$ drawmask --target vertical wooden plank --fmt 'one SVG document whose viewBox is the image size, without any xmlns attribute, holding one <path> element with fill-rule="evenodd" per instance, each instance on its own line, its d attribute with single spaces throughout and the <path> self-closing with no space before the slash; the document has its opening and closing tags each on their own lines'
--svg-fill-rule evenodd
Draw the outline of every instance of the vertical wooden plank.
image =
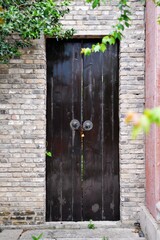
<svg viewBox="0 0 160 240">
<path fill-rule="evenodd" d="M 62 117 L 61 84 L 59 77 L 59 71 L 60 69 L 58 60 L 60 52 L 60 47 L 55 48 L 54 44 L 55 42 L 51 39 L 47 39 L 47 150 L 52 151 L 52 158 L 47 157 L 46 168 L 47 173 L 46 178 L 46 213 L 47 221 L 57 221 L 61 220 L 62 215 L 61 211 L 62 193 L 62 181 L 61 179 L 62 169 L 62 120 L 61 122 Z"/>
<path fill-rule="evenodd" d="M 47 159 L 47 218 L 49 221 L 68 220 L 81 220 L 81 198 L 78 196 L 81 195 L 80 170 L 80 155 L 81 151 L 80 144 L 80 134 L 71 130 L 70 125 L 70 121 L 74 118 L 80 119 L 80 74 L 81 70 L 80 59 L 80 47 L 79 43 L 68 42 L 62 41 L 58 42 L 52 39 L 47 43 L 48 55 L 48 59 L 47 63 L 48 67 L 48 99 L 47 132 L 48 149 L 54 148 L 52 159 Z"/>
<path fill-rule="evenodd" d="M 62 109 L 63 114 L 62 116 L 63 122 L 62 126 L 63 132 L 63 149 L 62 160 L 63 164 L 62 187 L 62 192 L 63 196 L 62 203 L 62 220 L 65 221 L 77 220 L 81 220 L 81 193 L 80 170 L 80 156 L 81 152 L 80 139 L 80 135 L 78 131 L 71 130 L 70 125 L 71 120 L 74 119 L 80 120 L 80 91 L 81 91 L 80 87 L 81 81 L 80 77 L 81 73 L 81 65 L 80 46 L 79 42 L 72 42 L 68 41 L 63 43 L 63 66 L 61 70 L 63 74 L 62 103 Z"/>
<path fill-rule="evenodd" d="M 72 220 L 77 221 L 81 221 L 82 219 L 82 196 L 81 175 L 81 138 L 79 130 L 75 132 L 73 130 L 72 133 L 72 214 Z M 73 46 L 72 65 L 72 119 L 76 119 L 80 121 L 81 115 L 81 75 L 83 64 L 82 66 L 81 45 L 81 41 L 79 40 L 75 40 L 75 42 Z"/>
<path fill-rule="evenodd" d="M 96 53 L 88 57 L 84 57 L 84 74 L 83 72 L 84 80 L 84 92 L 83 115 L 84 121 L 89 120 L 93 122 L 93 130 L 84 132 L 84 170 L 83 193 L 83 214 L 84 220 L 102 220 L 102 110 L 101 112 L 102 104 L 102 54 Z M 83 47 L 88 47 L 95 42 L 91 40 L 85 40 Z"/>
<path fill-rule="evenodd" d="M 104 111 L 104 139 L 103 150 L 104 148 L 103 155 L 104 159 L 103 163 L 104 165 L 103 172 L 104 170 L 103 176 L 103 180 L 104 186 L 103 184 L 104 208 L 104 215 L 103 219 L 108 220 L 119 220 L 120 215 L 119 208 L 119 197 L 120 199 L 119 190 L 119 114 L 118 116 L 119 108 L 119 77 L 118 48 L 118 43 L 114 46 L 108 46 L 108 49 L 103 56 L 103 71 L 104 87 L 104 91 L 103 95 L 104 95 L 103 101 Z"/>
<path fill-rule="evenodd" d="M 72 46 L 68 43 L 63 43 L 62 41 L 61 46 L 61 56 L 59 60 L 61 67 L 59 75 L 61 75 L 61 81 L 62 111 L 62 163 L 62 203 L 61 201 L 62 209 L 62 221 L 64 221 L 68 220 L 68 221 L 72 220 L 72 168 L 71 147 L 71 134 L 70 123 L 72 116 L 72 97 L 71 99 L 72 93 Z M 58 118 L 57 121 L 59 121 Z"/>
</svg>

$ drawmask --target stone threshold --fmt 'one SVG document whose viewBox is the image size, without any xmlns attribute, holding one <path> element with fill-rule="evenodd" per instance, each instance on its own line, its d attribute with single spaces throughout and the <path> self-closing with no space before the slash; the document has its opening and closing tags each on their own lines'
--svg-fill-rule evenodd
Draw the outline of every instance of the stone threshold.
<svg viewBox="0 0 160 240">
<path fill-rule="evenodd" d="M 84 221 L 82 222 L 47 222 L 43 224 L 35 225 L 1 225 L 0 228 L 3 229 L 28 229 L 26 230 L 35 229 L 85 229 L 88 227 L 89 221 Z M 132 228 L 134 227 L 134 223 L 135 221 L 126 222 L 118 221 L 93 221 L 94 224 L 96 228 Z"/>
</svg>

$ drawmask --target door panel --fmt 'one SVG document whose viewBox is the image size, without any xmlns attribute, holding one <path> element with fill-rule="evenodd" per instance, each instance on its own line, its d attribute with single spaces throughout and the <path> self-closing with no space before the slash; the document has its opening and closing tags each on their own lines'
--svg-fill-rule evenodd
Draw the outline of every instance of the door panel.
<svg viewBox="0 0 160 240">
<path fill-rule="evenodd" d="M 81 190 L 80 173 L 81 175 L 80 160 L 81 152 L 80 135 L 73 132 L 70 128 L 70 121 L 75 118 L 79 119 L 80 117 L 81 102 L 79 101 L 81 92 L 81 64 L 80 47 L 79 43 L 74 45 L 74 49 L 71 43 L 67 43 L 62 45 L 55 41 L 50 40 L 47 46 L 47 51 L 48 83 L 47 122 L 47 144 L 48 142 L 47 150 L 52 151 L 52 158 L 47 157 L 47 220 L 52 221 L 68 220 L 81 219 L 81 209 L 77 208 L 77 206 L 81 205 Z"/>
<path fill-rule="evenodd" d="M 86 58 L 80 54 L 81 48 L 90 46 L 98 40 L 81 40 L 57 41 L 54 39 L 47 39 L 47 139 L 47 150 L 52 152 L 52 158 L 47 157 L 47 174 L 46 189 L 47 193 L 46 208 L 46 217 L 47 221 L 66 221 L 91 220 L 119 220 L 119 214 L 119 135 L 118 104 L 118 43 L 114 46 L 109 46 L 107 51 L 104 54 L 96 53 Z M 74 131 L 70 126 L 71 119 L 78 119 L 82 126 L 84 121 L 89 120 L 93 122 L 93 128 L 89 131 L 84 131 L 84 137 L 82 137 L 82 129 Z"/>
<path fill-rule="evenodd" d="M 104 82 L 103 86 L 104 96 L 104 118 L 103 116 L 104 122 L 104 132 L 103 155 L 103 182 L 104 210 L 104 219 L 109 220 L 115 220 L 119 218 L 119 159 L 119 144 L 118 146 L 119 138 L 119 122 L 118 111 L 119 103 L 118 98 L 119 94 L 118 81 L 118 59 L 117 55 L 118 49 L 118 45 L 110 46 L 106 54 L 104 54 L 103 59 L 104 63 L 103 64 L 103 76 Z"/>
<path fill-rule="evenodd" d="M 93 130 L 85 132 L 84 143 L 84 171 L 83 194 L 83 213 L 84 219 L 92 219 L 97 220 L 102 219 L 102 144 L 103 140 L 102 135 L 102 54 L 95 53 L 88 57 L 84 57 L 83 73 L 84 89 L 84 95 L 83 112 L 84 120 L 91 120 L 93 123 Z M 84 48 L 91 47 L 92 43 L 86 40 L 83 44 Z"/>
</svg>

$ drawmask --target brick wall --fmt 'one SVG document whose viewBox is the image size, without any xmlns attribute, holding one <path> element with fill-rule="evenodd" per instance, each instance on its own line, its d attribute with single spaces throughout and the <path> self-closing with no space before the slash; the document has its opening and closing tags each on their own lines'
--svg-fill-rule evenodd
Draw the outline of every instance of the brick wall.
<svg viewBox="0 0 160 240">
<path fill-rule="evenodd" d="M 145 36 L 144 9 L 141 3 L 132 2 L 133 13 L 132 22 L 132 27 L 126 31 L 125 38 L 121 43 L 120 54 L 120 160 L 121 176 L 120 180 L 121 190 L 121 219 L 124 221 L 135 220 L 139 218 L 139 206 L 144 205 L 145 195 L 145 172 L 144 149 L 144 143 L 143 136 L 139 136 L 136 140 L 131 140 L 130 127 L 126 126 L 123 121 L 123 116 L 129 111 L 142 112 L 144 107 L 144 68 L 145 46 Z"/>
<path fill-rule="evenodd" d="M 44 40 L 35 41 L 33 49 L 26 50 L 20 59 L 11 60 L 9 64 L 0 66 L 0 172 L 0 223 L 7 224 L 25 224 L 40 223 L 45 221 L 45 145 L 46 113 L 46 81 L 45 58 L 45 47 Z M 144 144 L 143 137 L 139 137 L 136 141 L 131 140 L 130 133 L 130 127 L 125 125 L 123 119 L 126 113 L 130 110 L 142 112 L 144 101 L 144 14 L 144 8 L 139 1 L 132 1 L 133 15 L 132 27 L 125 34 L 125 39 L 121 42 L 120 51 L 120 104 L 119 108 L 120 124 L 120 170 L 121 204 L 121 219 L 125 222 L 137 220 L 139 208 L 144 202 L 145 193 L 144 186 L 145 179 L 144 160 Z M 93 11 L 87 4 L 83 5 L 82 1 L 76 1 L 72 4 L 70 14 L 62 21 L 66 27 L 74 27 L 77 31 L 76 36 L 93 36 L 104 35 L 111 31 L 111 27 L 115 22 L 116 17 L 118 14 L 116 6 L 102 6 Z"/>
<path fill-rule="evenodd" d="M 0 222 L 6 224 L 19 224 L 17 223 L 25 224 L 44 221 L 45 197 L 45 146 L 46 100 L 46 73 L 44 40 L 36 41 L 33 48 L 25 51 L 21 59 L 15 59 L 11 60 L 9 66 L 1 65 L 0 73 Z"/>
</svg>

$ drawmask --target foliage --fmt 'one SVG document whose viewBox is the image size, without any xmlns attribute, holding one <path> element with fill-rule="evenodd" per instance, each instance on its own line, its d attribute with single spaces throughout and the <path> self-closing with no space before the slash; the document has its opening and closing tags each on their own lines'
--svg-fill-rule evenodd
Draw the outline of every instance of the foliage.
<svg viewBox="0 0 160 240">
<path fill-rule="evenodd" d="M 42 238 L 43 234 L 42 232 L 40 235 L 36 237 L 37 236 L 32 236 L 32 240 L 40 240 Z"/>
<path fill-rule="evenodd" d="M 97 8 L 95 7 L 100 6 L 100 2 L 101 0 L 86 0 L 87 3 L 92 3 L 92 8 Z M 105 3 L 106 1 L 107 0 L 102 0 L 102 2 Z"/>
<path fill-rule="evenodd" d="M 119 12 L 120 10 L 120 15 L 118 19 L 118 21 L 113 27 L 113 31 L 104 37 L 102 38 L 102 42 L 97 44 L 93 45 L 91 49 L 89 48 L 83 48 L 81 52 L 82 53 L 85 55 L 89 55 L 93 52 L 105 52 L 107 48 L 107 44 L 112 45 L 116 44 L 116 40 L 121 40 L 123 36 L 123 32 L 127 26 L 127 28 L 131 25 L 130 22 L 131 22 L 130 15 L 131 15 L 130 8 L 128 4 L 128 0 L 119 0 L 118 6 Z M 100 0 L 87 0 L 85 1 L 89 3 L 92 2 L 92 7 L 95 8 L 99 6 L 100 6 Z M 106 2 L 106 0 L 101 0 L 104 2 Z"/>
<path fill-rule="evenodd" d="M 48 157 L 52 157 L 52 152 L 48 151 L 46 151 L 46 154 Z"/>
<path fill-rule="evenodd" d="M 59 5 L 52 0 L 35 0 L 31 1 L 27 0 L 0 0 L 0 62 L 7 62 L 10 58 L 15 57 L 20 55 L 19 49 L 31 45 L 31 40 L 40 38 L 41 33 L 52 37 L 55 36 L 58 38 L 67 38 L 73 35 L 74 31 L 73 29 L 68 30 L 64 32 L 62 25 L 59 21 L 63 16 L 69 12 L 68 6 L 70 1 L 68 0 L 63 0 Z M 121 40 L 123 35 L 122 33 L 126 27 L 130 27 L 130 9 L 128 3 L 129 0 L 119 0 L 118 7 L 121 13 L 117 23 L 113 27 L 113 31 L 109 34 L 103 38 L 101 43 L 98 43 L 92 46 L 92 49 L 87 48 L 81 50 L 85 55 L 89 55 L 93 52 L 104 52 L 107 48 L 107 44 L 115 44 L 117 39 Z M 86 0 L 86 2 L 91 3 L 93 8 L 101 5 L 101 1 L 105 4 L 106 0 Z M 16 38 L 11 39 L 13 35 L 13 33 L 16 34 Z"/>
<path fill-rule="evenodd" d="M 120 15 L 118 19 L 117 18 L 118 22 L 113 27 L 113 31 L 104 37 L 102 38 L 102 42 L 97 44 L 93 45 L 91 49 L 89 48 L 83 48 L 81 52 L 82 53 L 85 55 L 89 55 L 93 52 L 105 52 L 107 48 L 107 44 L 112 45 L 116 44 L 116 40 L 121 40 L 123 36 L 123 30 L 124 32 L 125 28 L 129 28 L 131 24 L 131 18 L 130 20 L 131 13 L 129 4 L 129 0 L 119 0 L 118 4 L 119 12 L 120 10 Z M 92 3 L 92 7 L 95 8 L 101 5 L 101 1 L 105 4 L 106 0 L 85 0 L 87 1 L 85 2 Z M 160 0 L 153 0 L 155 4 L 156 7 L 160 6 Z M 158 18 L 158 22 L 160 25 L 160 15 Z"/>
<path fill-rule="evenodd" d="M 156 6 L 156 7 L 160 7 L 160 0 L 154 0 L 154 2 Z M 160 15 L 158 18 L 158 22 L 160 25 Z"/>
<path fill-rule="evenodd" d="M 59 4 L 52 0 L 32 0 L 34 1 L 26 0 L 0 0 L 0 62 L 4 63 L 7 62 L 10 58 L 19 56 L 20 54 L 19 48 L 22 48 L 31 45 L 31 39 L 40 39 L 41 33 L 52 37 L 54 36 L 58 38 L 67 38 L 73 35 L 74 31 L 73 29 L 68 30 L 64 30 L 60 20 L 63 16 L 69 12 L 68 6 L 70 1 L 64 0 Z"/>
<path fill-rule="evenodd" d="M 90 220 L 88 225 L 88 229 L 95 229 L 95 226 L 92 220 Z"/>
<path fill-rule="evenodd" d="M 160 107 L 155 107 L 157 108 L 149 109 L 145 109 L 143 114 L 132 113 L 128 113 L 125 120 L 127 124 L 128 123 L 132 123 L 133 125 L 132 133 L 132 137 L 135 139 L 138 135 L 139 133 L 143 132 L 148 133 L 150 129 L 151 124 L 155 124 L 159 126 L 160 126 Z"/>
<path fill-rule="evenodd" d="M 20 53 L 19 49 L 24 47 L 31 46 L 32 39 L 39 39 L 42 33 L 51 37 L 63 38 L 67 38 L 72 36 L 74 32 L 73 28 L 69 30 L 64 30 L 60 20 L 63 16 L 69 12 L 68 6 L 70 2 L 69 0 L 64 0 L 59 3 L 55 3 L 58 1 L 50 0 L 31 0 L 33 1 L 25 0 L 0 0 L 0 63 L 6 63 L 10 58 L 15 57 L 19 57 Z M 109 34 L 102 38 L 101 44 L 100 42 L 92 46 L 92 48 L 86 48 L 82 49 L 82 53 L 89 55 L 93 52 L 104 52 L 107 48 L 107 44 L 115 44 L 116 40 L 121 40 L 123 36 L 123 31 L 130 26 L 131 22 L 130 16 L 131 14 L 129 4 L 129 0 L 120 0 L 117 4 L 120 12 L 120 16 L 118 17 L 117 22 L 113 27 L 113 30 Z M 93 8 L 100 6 L 101 2 L 105 3 L 107 0 L 84 0 L 88 3 L 92 3 Z M 156 6 L 160 6 L 160 0 L 154 0 Z M 160 23 L 160 16 L 157 21 Z M 12 35 L 15 34 L 15 37 Z"/>
</svg>

